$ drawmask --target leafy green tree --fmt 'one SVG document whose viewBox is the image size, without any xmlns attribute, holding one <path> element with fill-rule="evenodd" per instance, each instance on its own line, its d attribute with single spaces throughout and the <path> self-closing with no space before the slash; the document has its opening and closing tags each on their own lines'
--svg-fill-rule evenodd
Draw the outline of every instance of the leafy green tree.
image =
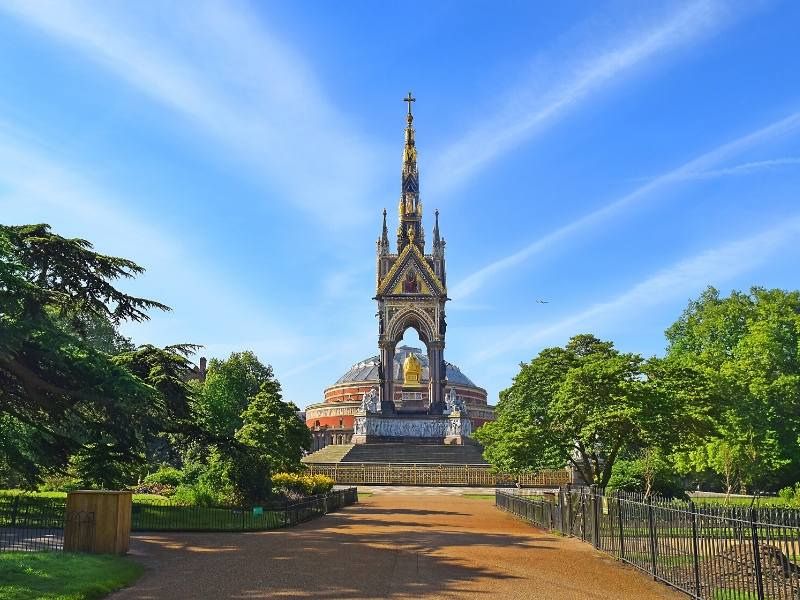
<svg viewBox="0 0 800 600">
<path fill-rule="evenodd" d="M 275 383 L 273 372 L 271 367 L 260 362 L 252 351 L 233 352 L 226 360 L 214 359 L 209 361 L 206 378 L 196 398 L 195 412 L 200 426 L 212 438 L 224 440 L 232 439 L 237 431 L 242 425 L 242 413 L 247 407 L 250 399 L 260 392 L 262 384 L 271 385 Z"/>
<path fill-rule="evenodd" d="M 800 291 L 768 290 L 754 286 L 749 293 L 734 291 L 725 299 L 711 286 L 688 306 L 679 320 L 666 331 L 669 342 L 668 355 L 693 364 L 717 380 L 720 392 L 716 433 L 679 458 L 679 465 L 686 471 L 712 471 L 719 476 L 728 492 L 737 488 L 774 487 L 800 479 Z"/>
<path fill-rule="evenodd" d="M 209 363 L 205 381 L 195 385 L 194 412 L 202 435 L 185 445 L 183 457 L 186 470 L 197 475 L 188 485 L 196 497 L 216 497 L 217 501 L 245 503 L 260 501 L 269 494 L 271 469 L 297 469 L 304 449 L 310 447 L 311 436 L 306 426 L 296 415 L 297 408 L 282 401 L 280 385 L 274 375 L 271 367 L 260 362 L 253 352 L 233 352 L 227 360 L 212 359 Z"/>
<path fill-rule="evenodd" d="M 547 348 L 528 364 L 523 364 L 511 387 L 501 392 L 496 421 L 486 424 L 474 434 L 485 447 L 485 456 L 496 468 L 513 472 L 564 467 L 568 462 L 579 472 L 585 481 L 605 486 L 609 480 L 615 462 L 623 450 L 647 447 L 669 450 L 706 429 L 712 388 L 699 373 L 684 364 L 654 359 L 646 363 L 639 355 L 618 352 L 610 342 L 604 342 L 590 335 L 580 335 L 572 338 L 564 348 Z M 688 374 L 703 385 L 694 393 L 678 393 L 679 384 Z M 695 407 L 686 406 L 689 398 L 696 402 Z"/>
<path fill-rule="evenodd" d="M 261 390 L 253 397 L 242 415 L 243 424 L 236 434 L 236 439 L 255 450 L 268 461 L 274 471 L 296 471 L 300 466 L 300 460 L 304 452 L 310 448 L 312 438 L 307 426 L 297 416 L 297 407 L 282 400 L 280 392 L 280 384 L 274 379 L 262 384 Z"/>
</svg>

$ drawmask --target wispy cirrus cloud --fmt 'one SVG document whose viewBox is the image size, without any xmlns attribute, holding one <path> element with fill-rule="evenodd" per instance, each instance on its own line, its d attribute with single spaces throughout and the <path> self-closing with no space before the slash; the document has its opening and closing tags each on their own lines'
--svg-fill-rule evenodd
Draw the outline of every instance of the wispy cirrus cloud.
<svg viewBox="0 0 800 600">
<path fill-rule="evenodd" d="M 478 362 L 513 351 L 529 349 L 544 343 L 564 343 L 568 337 L 582 331 L 595 330 L 610 321 L 626 318 L 633 314 L 676 299 L 694 296 L 709 284 L 718 284 L 762 265 L 780 250 L 795 241 L 800 233 L 800 213 L 774 226 L 746 238 L 730 242 L 677 263 L 640 282 L 611 300 L 599 303 L 549 324 L 535 323 L 515 327 L 515 333 L 503 337 L 501 341 L 487 347 L 472 358 L 472 362 Z"/>
<path fill-rule="evenodd" d="M 4 224 L 47 222 L 60 235 L 88 238 L 99 252 L 131 258 L 148 270 L 142 276 L 120 283 L 126 291 L 160 300 L 173 308 L 168 316 L 153 311 L 151 322 L 125 325 L 122 331 L 138 340 L 158 344 L 189 342 L 203 344 L 207 352 L 229 340 L 236 340 L 236 350 L 269 343 L 270 359 L 292 364 L 296 356 L 306 354 L 311 346 L 301 332 L 291 330 L 278 320 L 267 318 L 263 300 L 254 298 L 207 260 L 198 261 L 189 239 L 182 238 L 137 214 L 130 199 L 91 178 L 77 165 L 0 122 L 0 213 Z M 202 263 L 202 274 L 195 268 Z"/>
<path fill-rule="evenodd" d="M 688 180 L 693 179 L 711 179 L 719 177 L 743 175 L 747 175 L 762 171 L 770 171 L 786 167 L 800 166 L 800 157 L 786 157 L 759 161 L 753 161 L 736 165 L 730 167 L 700 171 L 693 173 L 686 173 L 684 179 Z"/>
<path fill-rule="evenodd" d="M 345 208 L 362 206 L 377 170 L 375 147 L 359 134 L 327 96 L 307 60 L 240 3 L 199 2 L 164 5 L 138 5 L 135 11 L 128 4 L 49 1 L 45 0 L 8 1 L 0 8 L 84 56 L 180 117 L 195 130 L 212 140 L 205 150 L 227 161 L 232 153 L 236 163 L 249 165 L 251 174 L 273 187 L 272 202 L 289 202 L 317 216 L 320 202 L 336 201 L 342 210 L 324 213 L 325 224 L 334 227 L 345 226 L 361 213 Z M 166 22 L 172 22 L 168 35 L 164 35 Z"/>
<path fill-rule="evenodd" d="M 566 57 L 551 58 L 546 62 L 558 65 L 559 72 L 544 87 L 540 81 L 548 77 L 538 69 L 514 87 L 498 92 L 498 97 L 507 99 L 500 109 L 483 111 L 477 125 L 441 151 L 430 172 L 434 174 L 428 186 L 436 192 L 462 184 L 493 161 L 560 119 L 571 110 L 668 52 L 685 47 L 708 37 L 732 21 L 735 14 L 726 3 L 715 0 L 700 0 L 684 4 L 670 14 L 654 16 L 650 24 L 642 28 L 638 23 L 626 27 L 618 20 L 612 30 L 602 33 L 592 32 L 586 36 L 592 40 L 582 51 Z M 598 42 L 598 37 L 604 38 L 606 42 Z"/>
<path fill-rule="evenodd" d="M 760 129 L 722 145 L 685 163 L 679 167 L 657 177 L 628 194 L 543 236 L 517 251 L 491 263 L 469 275 L 451 288 L 450 294 L 454 300 L 464 299 L 481 289 L 490 279 L 526 261 L 535 255 L 570 237 L 600 224 L 634 204 L 642 202 L 671 185 L 694 179 L 700 179 L 711 174 L 718 176 L 726 174 L 724 169 L 713 171 L 714 167 L 736 155 L 759 145 L 796 132 L 800 129 L 800 111 Z M 733 167 L 733 173 L 742 173 L 744 169 L 737 170 Z"/>
</svg>

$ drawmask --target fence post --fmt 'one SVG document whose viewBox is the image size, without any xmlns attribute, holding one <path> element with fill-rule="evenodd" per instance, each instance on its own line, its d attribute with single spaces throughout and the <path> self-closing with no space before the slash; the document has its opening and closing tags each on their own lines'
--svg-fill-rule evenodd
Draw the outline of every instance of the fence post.
<svg viewBox="0 0 800 600">
<path fill-rule="evenodd" d="M 623 518 L 622 501 L 620 496 L 617 493 L 618 524 L 619 528 L 619 539 L 620 559 L 624 560 L 624 541 Z"/>
<path fill-rule="evenodd" d="M 762 575 L 760 551 L 758 537 L 757 516 L 757 512 L 755 508 L 750 508 L 750 514 L 754 560 L 754 573 L 756 581 L 757 591 L 757 596 L 758 600 L 764 600 L 763 578 Z"/>
<path fill-rule="evenodd" d="M 586 539 L 586 503 L 585 492 L 584 488 L 581 488 L 580 496 L 581 502 L 582 521 L 581 528 L 581 538 L 584 542 Z"/>
<path fill-rule="evenodd" d="M 649 527 L 650 546 L 652 570 L 652 575 L 655 580 L 657 577 L 657 569 L 656 546 L 654 519 L 652 504 L 652 497 L 648 495 L 647 500 L 648 519 Z"/>
<path fill-rule="evenodd" d="M 571 487 L 568 482 L 565 487 L 565 495 L 567 507 L 567 529 L 564 533 L 567 535 L 571 535 L 573 528 L 573 517 L 571 497 Z"/>
<path fill-rule="evenodd" d="M 699 556 L 697 522 L 697 515 L 693 501 L 689 499 L 688 506 L 690 511 L 692 532 L 693 554 L 693 564 L 695 583 L 695 589 L 697 597 L 700 597 L 701 589 L 700 577 Z"/>
<path fill-rule="evenodd" d="M 592 501 L 592 544 L 596 549 L 599 545 L 599 509 L 598 502 L 597 485 L 594 483 L 591 487 L 591 493 L 590 497 Z"/>
</svg>

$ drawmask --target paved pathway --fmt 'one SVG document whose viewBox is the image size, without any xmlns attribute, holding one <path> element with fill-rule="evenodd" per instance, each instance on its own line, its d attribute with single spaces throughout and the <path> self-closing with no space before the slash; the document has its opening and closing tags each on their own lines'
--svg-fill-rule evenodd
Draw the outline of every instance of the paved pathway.
<svg viewBox="0 0 800 600">
<path fill-rule="evenodd" d="M 494 496 L 496 488 L 489 487 L 431 486 L 422 486 L 358 485 L 359 494 L 366 493 L 374 495 L 397 495 L 418 496 L 439 495 L 454 496 L 471 495 Z M 500 488 L 509 491 L 526 494 L 541 494 L 546 491 L 556 492 L 558 488 L 546 489 L 548 488 L 524 488 L 521 490 L 515 490 L 515 488 Z M 350 486 L 339 486 L 343 488 Z"/>
<path fill-rule="evenodd" d="M 437 496 L 376 495 L 364 498 L 360 504 L 291 529 L 246 534 L 141 534 L 134 536 L 132 555 L 146 565 L 146 573 L 135 586 L 111 596 L 115 600 L 228 598 L 333 599 L 352 600 L 371 599 L 454 598 L 553 599 L 681 599 L 685 598 L 628 567 L 594 551 L 588 544 L 548 535 L 496 509 L 490 500 L 441 495 Z"/>
</svg>

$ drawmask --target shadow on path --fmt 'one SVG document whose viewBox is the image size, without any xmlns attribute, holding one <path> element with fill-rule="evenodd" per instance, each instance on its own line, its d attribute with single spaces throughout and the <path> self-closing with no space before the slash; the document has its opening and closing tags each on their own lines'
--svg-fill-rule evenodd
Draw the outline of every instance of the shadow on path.
<svg viewBox="0 0 800 600">
<path fill-rule="evenodd" d="M 544 595 L 536 595 L 527 581 L 541 562 L 544 577 L 553 577 L 546 564 L 564 565 L 558 551 L 563 541 L 546 535 L 496 510 L 492 504 L 465 500 L 402 497 L 372 497 L 360 504 L 290 529 L 251 533 L 189 533 L 141 534 L 134 536 L 133 555 L 145 565 L 146 573 L 137 585 L 111 596 L 116 600 L 131 599 L 243 598 L 324 599 L 476 598 L 494 595 L 503 590 L 506 597 L 531 598 L 603 598 L 602 593 L 556 593 L 552 585 Z M 568 575 L 562 589 L 569 591 L 574 585 Z"/>
</svg>

